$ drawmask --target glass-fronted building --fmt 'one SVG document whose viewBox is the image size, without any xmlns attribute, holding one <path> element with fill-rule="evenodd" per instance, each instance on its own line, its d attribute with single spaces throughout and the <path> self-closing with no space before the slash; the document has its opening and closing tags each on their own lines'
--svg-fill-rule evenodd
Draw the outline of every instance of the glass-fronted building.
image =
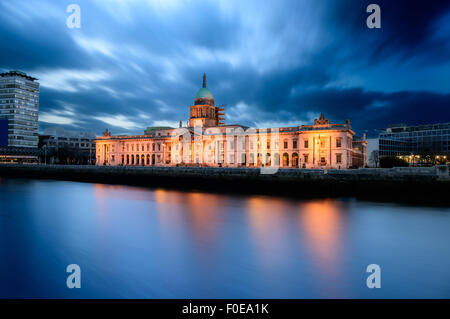
<svg viewBox="0 0 450 319">
<path fill-rule="evenodd" d="M 0 147 L 8 146 L 8 120 L 6 119 L 1 119 L 0 117 Z"/>
<path fill-rule="evenodd" d="M 405 156 L 409 155 L 428 156 L 444 156 L 448 157 L 450 154 L 450 121 L 449 123 L 433 124 L 413 126 L 409 126 L 401 124 L 396 125 L 392 125 L 379 135 L 379 156 Z"/>
<path fill-rule="evenodd" d="M 0 74 L 0 119 L 8 119 L 8 147 L 18 147 L 37 148 L 38 144 L 38 121 L 39 99 L 39 84 L 36 78 L 27 75 L 26 73 L 18 71 L 12 71 Z"/>
</svg>

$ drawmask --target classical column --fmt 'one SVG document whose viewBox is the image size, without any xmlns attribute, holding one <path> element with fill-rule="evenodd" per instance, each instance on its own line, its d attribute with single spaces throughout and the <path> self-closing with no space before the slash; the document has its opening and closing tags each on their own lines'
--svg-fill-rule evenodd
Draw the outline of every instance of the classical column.
<svg viewBox="0 0 450 319">
<path fill-rule="evenodd" d="M 332 138 L 330 134 L 329 143 L 329 165 L 331 168 L 332 162 Z"/>
</svg>

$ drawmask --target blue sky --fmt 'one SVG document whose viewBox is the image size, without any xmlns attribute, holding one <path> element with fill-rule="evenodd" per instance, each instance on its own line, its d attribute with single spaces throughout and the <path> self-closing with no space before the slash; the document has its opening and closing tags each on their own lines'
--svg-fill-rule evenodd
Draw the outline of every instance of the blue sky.
<svg viewBox="0 0 450 319">
<path fill-rule="evenodd" d="M 40 131 L 58 124 L 68 129 L 101 132 L 107 127 L 115 134 L 141 134 L 145 127 L 153 125 L 177 125 L 180 120 L 186 121 L 196 92 L 201 85 L 203 71 L 207 74 L 208 86 L 213 93 L 217 104 L 226 104 L 226 123 L 238 123 L 256 127 L 273 127 L 309 124 L 322 112 L 334 122 L 344 122 L 348 117 L 357 133 L 377 134 L 377 130 L 393 123 L 421 124 L 450 121 L 450 1 L 328 1 L 324 0 L 262 1 L 95 0 L 47 1 L 1 0 L 0 5 L 0 71 L 18 69 L 38 78 L 41 84 L 40 115 Z M 368 29 L 366 25 L 366 7 L 371 2 L 381 6 L 381 29 Z M 68 29 L 66 8 L 72 2 L 81 6 L 81 29 Z"/>
</svg>

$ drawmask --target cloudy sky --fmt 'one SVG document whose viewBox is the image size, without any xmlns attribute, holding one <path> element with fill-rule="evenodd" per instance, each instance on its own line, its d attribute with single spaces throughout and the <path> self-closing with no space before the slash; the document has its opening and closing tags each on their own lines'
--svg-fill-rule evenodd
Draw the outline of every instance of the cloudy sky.
<svg viewBox="0 0 450 319">
<path fill-rule="evenodd" d="M 40 112 L 40 130 L 57 125 L 73 130 L 93 131 L 99 134 L 107 127 L 115 134 L 141 134 L 145 127 L 155 125 L 177 126 L 180 120 L 186 121 L 196 92 L 201 86 L 203 72 L 207 73 L 208 87 L 214 94 L 216 105 L 226 104 L 226 123 L 238 123 L 256 127 L 273 127 L 309 124 L 322 112 L 334 122 L 342 122 L 349 118 L 358 134 L 365 132 L 372 136 L 391 123 L 421 124 L 450 121 L 450 1 L 379 1 L 335 0 L 285 1 L 213 0 L 207 1 L 149 0 L 27 0 L 1 0 L 0 5 L 0 71 L 18 69 L 38 78 L 41 85 Z M 366 25 L 368 3 L 378 3 L 381 8 L 381 29 L 369 29 Z M 80 4 L 81 11 L 81 29 L 68 29 L 66 7 L 72 3 Z"/>
</svg>

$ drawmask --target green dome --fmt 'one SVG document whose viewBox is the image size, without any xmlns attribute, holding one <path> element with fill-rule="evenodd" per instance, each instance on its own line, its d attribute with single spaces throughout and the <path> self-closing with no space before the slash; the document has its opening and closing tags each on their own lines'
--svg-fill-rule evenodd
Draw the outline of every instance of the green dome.
<svg viewBox="0 0 450 319">
<path fill-rule="evenodd" d="M 210 90 L 204 87 L 199 89 L 195 97 L 195 99 L 202 98 L 208 98 L 213 99 L 213 96 Z"/>
</svg>

